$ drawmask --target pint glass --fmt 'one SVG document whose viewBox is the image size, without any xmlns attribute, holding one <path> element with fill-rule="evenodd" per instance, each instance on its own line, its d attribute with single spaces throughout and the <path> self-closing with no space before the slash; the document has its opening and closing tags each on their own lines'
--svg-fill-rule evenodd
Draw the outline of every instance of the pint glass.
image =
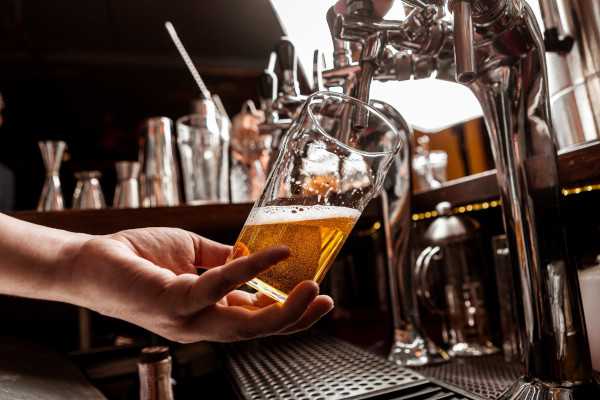
<svg viewBox="0 0 600 400">
<path fill-rule="evenodd" d="M 394 125 L 380 112 L 359 100 L 340 94 L 329 92 L 318 92 L 308 97 L 300 113 L 284 137 L 269 177 L 246 222 L 232 250 L 229 260 L 250 254 L 275 244 L 286 244 L 291 250 L 291 257 L 249 281 L 248 285 L 281 302 L 285 301 L 289 292 L 302 281 L 311 280 L 320 283 L 368 202 L 380 189 L 389 168 L 402 145 L 401 137 Z"/>
</svg>

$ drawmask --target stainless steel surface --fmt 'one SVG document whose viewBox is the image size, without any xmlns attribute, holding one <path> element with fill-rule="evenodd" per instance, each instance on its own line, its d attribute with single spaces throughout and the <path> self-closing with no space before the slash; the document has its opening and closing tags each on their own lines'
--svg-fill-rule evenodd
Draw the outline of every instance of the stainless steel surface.
<svg viewBox="0 0 600 400">
<path fill-rule="evenodd" d="M 560 149 L 574 146 L 578 144 L 600 138 L 600 55 L 598 51 L 600 44 L 600 6 L 597 1 L 583 0 L 540 0 L 540 6 L 546 31 L 546 44 L 548 49 L 553 51 L 547 53 L 549 83 L 552 114 L 552 120 L 555 126 L 557 142 Z M 557 41 L 570 40 L 566 45 Z M 554 38 L 553 42 L 549 42 L 549 38 Z"/>
<path fill-rule="evenodd" d="M 502 348 L 505 361 L 509 362 L 514 361 L 521 361 L 522 355 L 520 336 L 521 336 L 518 321 L 518 302 L 516 297 L 513 270 L 506 235 L 503 234 L 492 237 L 492 248 L 494 261 L 496 284 L 498 299 L 499 318 L 502 332 Z"/>
<path fill-rule="evenodd" d="M 63 155 L 67 147 L 65 141 L 39 141 L 38 145 L 40 149 L 46 173 L 46 178 L 38 204 L 37 211 L 59 211 L 64 209 L 64 201 L 61 184 L 59 176 L 59 171 Z"/>
<path fill-rule="evenodd" d="M 317 331 L 313 330 L 303 333 L 221 345 L 222 357 L 240 398 L 247 400 L 305 400 L 309 399 L 324 400 L 351 400 L 420 399 L 424 400 L 443 399 L 463 400 L 470 399 L 483 399 L 483 397 L 433 379 L 425 377 L 418 372 L 402 367 L 345 342 Z"/>
<path fill-rule="evenodd" d="M 557 173 L 555 139 L 550 113 L 546 65 L 542 36 L 532 11 L 527 4 L 518 0 L 473 0 L 472 13 L 476 79 L 469 86 L 482 105 L 494 156 L 503 209 L 504 223 L 518 283 L 518 293 L 522 300 L 520 319 L 523 329 L 524 358 L 527 368 L 524 386 L 518 381 L 502 398 L 549 399 L 559 392 L 565 398 L 600 398 L 600 387 L 592 375 L 589 350 L 578 285 L 576 260 L 569 252 L 562 219 L 562 197 Z M 341 25 L 335 32 L 339 39 L 366 41 L 361 35 L 344 36 L 344 32 L 363 32 L 371 38 L 379 36 L 392 37 L 392 32 L 400 32 L 399 39 L 387 41 L 412 62 L 404 64 L 414 72 L 418 61 L 425 61 L 425 72 L 435 72 L 439 79 L 454 79 L 456 71 L 454 60 L 455 45 L 453 33 L 456 28 L 444 23 L 445 17 L 440 11 L 434 15 L 422 12 L 421 18 L 411 20 L 420 23 L 407 26 L 406 22 L 376 21 L 368 17 L 352 16 L 337 17 L 336 23 Z M 369 87 L 370 83 L 361 80 L 379 77 L 369 64 L 366 74 L 358 72 L 358 87 Z M 388 71 L 381 74 L 387 78 L 399 73 Z"/>
<path fill-rule="evenodd" d="M 461 357 L 452 359 L 449 363 L 431 365 L 415 368 L 415 370 L 425 376 L 439 380 L 479 395 L 489 399 L 496 399 L 520 377 L 523 373 L 524 367 L 521 362 L 506 362 L 500 354 L 486 356 L 465 358 Z"/>
<path fill-rule="evenodd" d="M 140 175 L 140 190 L 143 207 L 170 206 L 175 206 L 180 203 L 179 172 L 175 150 L 175 136 L 173 130 L 173 123 L 168 117 L 155 117 L 145 120 L 142 126 L 143 131 L 140 137 L 138 160 L 142 169 Z"/>
<path fill-rule="evenodd" d="M 460 83 L 467 84 L 474 80 L 477 74 L 476 70 L 474 49 L 472 15 L 471 0 L 455 0 L 451 6 L 453 14 L 454 37 L 456 72 L 456 81 Z"/>
<path fill-rule="evenodd" d="M 139 183 L 140 165 L 138 161 L 120 161 L 115 163 L 117 182 L 112 206 L 118 208 L 138 208 L 140 205 L 140 187 Z"/>
<path fill-rule="evenodd" d="M 74 209 L 101 209 L 106 208 L 106 205 L 102 189 L 99 180 L 103 174 L 99 171 L 93 170 L 95 171 L 81 171 L 74 174 L 77 180 L 77 183 L 73 194 L 72 207 Z"/>
</svg>

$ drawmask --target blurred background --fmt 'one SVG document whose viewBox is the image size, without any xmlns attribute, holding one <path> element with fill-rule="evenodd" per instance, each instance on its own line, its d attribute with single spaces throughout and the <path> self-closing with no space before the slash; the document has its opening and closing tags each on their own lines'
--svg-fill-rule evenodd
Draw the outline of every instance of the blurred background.
<svg viewBox="0 0 600 400">
<path fill-rule="evenodd" d="M 0 3 L 0 90 L 4 98 L 3 123 L 0 129 L 0 163 L 13 174 L 15 184 L 13 210 L 35 209 L 44 182 L 45 172 L 37 142 L 41 140 L 64 140 L 68 146 L 61 168 L 61 179 L 67 209 L 70 205 L 76 181 L 74 171 L 100 170 L 102 188 L 110 206 L 116 182 L 114 161 L 137 159 L 139 127 L 144 118 L 163 116 L 175 119 L 190 112 L 192 102 L 199 97 L 198 88 L 167 33 L 164 22 L 171 21 L 211 93 L 219 95 L 229 116 L 233 117 L 248 99 L 258 104 L 258 75 L 266 68 L 273 48 L 283 35 L 288 35 L 295 46 L 299 60 L 299 79 L 302 93 L 309 93 L 312 55 L 317 46 L 330 58 L 332 45 L 325 15 L 334 0 L 316 0 L 297 2 L 274 0 L 171 1 L 95 0 L 84 2 L 66 0 L 57 4 L 39 0 L 5 0 Z M 448 180 L 493 168 L 479 107 L 468 90 L 456 84 L 429 80 L 374 84 L 372 96 L 394 104 L 416 130 L 416 136 L 438 132 L 442 135 L 430 135 L 431 150 L 444 148 L 448 155 Z M 433 90 L 437 96 L 417 96 Z M 441 112 L 431 113 L 434 108 L 448 111 L 445 116 Z M 392 9 L 390 19 L 399 11 Z M 466 142 L 479 142 L 467 147 Z"/>
</svg>

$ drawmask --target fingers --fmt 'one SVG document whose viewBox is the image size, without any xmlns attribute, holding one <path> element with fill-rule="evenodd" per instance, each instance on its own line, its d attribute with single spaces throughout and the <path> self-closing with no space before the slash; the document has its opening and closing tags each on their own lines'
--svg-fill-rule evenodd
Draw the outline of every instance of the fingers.
<svg viewBox="0 0 600 400">
<path fill-rule="evenodd" d="M 245 318 L 239 320 L 237 326 L 231 329 L 236 335 L 233 340 L 246 339 L 274 334 L 287 334 L 306 329 L 313 325 L 320 318 L 333 308 L 333 300 L 327 296 L 318 296 L 319 288 L 314 281 L 306 281 L 299 284 L 290 294 L 284 304 L 274 303 L 264 308 L 252 310 L 246 310 Z"/>
<path fill-rule="evenodd" d="M 196 256 L 195 265 L 204 268 L 210 268 L 222 265 L 225 263 L 231 251 L 232 247 L 203 237 L 190 232 L 189 233 L 194 243 L 194 248 Z"/>
<path fill-rule="evenodd" d="M 329 296 L 318 295 L 319 289 L 317 284 L 312 281 L 305 281 L 298 285 L 290 294 L 284 304 L 271 300 L 265 300 L 267 296 L 239 291 L 233 291 L 219 301 L 203 308 L 180 310 L 179 317 L 171 320 L 171 326 L 159 333 L 172 340 L 188 343 L 200 340 L 207 340 L 219 342 L 227 342 L 243 340 L 277 334 L 287 334 L 309 328 L 333 307 L 333 301 Z M 204 276 L 195 278 L 196 282 Z M 181 301 L 177 304 L 187 304 Z M 193 277 L 189 276 L 190 282 Z M 178 279 L 184 278 L 180 275 Z"/>
<path fill-rule="evenodd" d="M 279 245 L 267 248 L 246 257 L 242 257 L 232 261 L 225 265 L 208 270 L 197 279 L 189 294 L 190 298 L 188 304 L 194 309 L 200 309 L 217 302 L 233 290 L 257 276 L 257 275 L 289 257 L 290 251 L 287 246 Z"/>
</svg>

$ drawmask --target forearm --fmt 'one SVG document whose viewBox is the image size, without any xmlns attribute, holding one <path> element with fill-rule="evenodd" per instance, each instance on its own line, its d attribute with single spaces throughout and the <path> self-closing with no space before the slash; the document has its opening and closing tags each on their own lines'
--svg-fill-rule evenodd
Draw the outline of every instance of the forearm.
<svg viewBox="0 0 600 400">
<path fill-rule="evenodd" d="M 61 301 L 69 301 L 71 297 L 69 286 L 73 280 L 73 274 L 75 266 L 73 261 L 78 249 L 90 236 L 36 225 L 13 218 L 0 213 L 0 294 Z"/>
</svg>

